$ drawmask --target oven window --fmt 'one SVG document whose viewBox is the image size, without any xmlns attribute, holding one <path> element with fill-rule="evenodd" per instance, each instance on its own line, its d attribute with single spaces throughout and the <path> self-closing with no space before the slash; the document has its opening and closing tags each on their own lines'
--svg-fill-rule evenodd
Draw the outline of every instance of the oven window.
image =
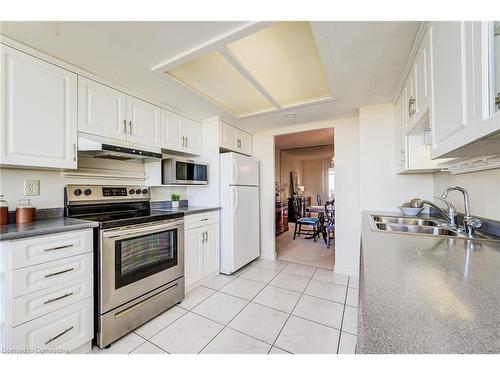
<svg viewBox="0 0 500 375">
<path fill-rule="evenodd" d="M 171 229 L 171 230 L 115 241 L 115 289 L 117 289 L 162 271 L 177 265 L 177 229 Z"/>
</svg>

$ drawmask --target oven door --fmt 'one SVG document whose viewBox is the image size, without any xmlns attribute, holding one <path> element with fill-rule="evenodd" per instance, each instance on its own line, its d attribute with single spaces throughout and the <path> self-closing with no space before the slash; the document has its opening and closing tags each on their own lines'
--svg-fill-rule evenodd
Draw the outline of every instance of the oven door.
<svg viewBox="0 0 500 375">
<path fill-rule="evenodd" d="M 184 275 L 184 231 L 183 220 L 175 219 L 100 231 L 99 279 L 99 310 L 102 314 L 172 281 Z"/>
</svg>

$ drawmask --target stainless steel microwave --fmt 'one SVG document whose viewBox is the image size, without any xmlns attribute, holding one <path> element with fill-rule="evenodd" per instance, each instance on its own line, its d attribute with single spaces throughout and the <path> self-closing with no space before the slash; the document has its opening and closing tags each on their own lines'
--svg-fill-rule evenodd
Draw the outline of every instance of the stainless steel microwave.
<svg viewBox="0 0 500 375">
<path fill-rule="evenodd" d="M 187 185 L 204 185 L 208 184 L 208 165 L 209 164 L 192 160 L 175 158 L 162 159 L 162 183 L 168 185 L 172 184 Z"/>
</svg>

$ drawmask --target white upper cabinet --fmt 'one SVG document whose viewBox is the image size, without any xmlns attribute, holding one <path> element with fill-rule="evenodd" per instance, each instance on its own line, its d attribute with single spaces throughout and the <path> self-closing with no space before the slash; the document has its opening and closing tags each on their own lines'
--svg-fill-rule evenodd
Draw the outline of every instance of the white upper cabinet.
<svg viewBox="0 0 500 375">
<path fill-rule="evenodd" d="M 474 120 L 476 131 L 475 138 L 479 138 L 500 130 L 500 33 L 497 32 L 500 28 L 500 21 L 493 22 L 474 22 L 474 28 L 473 32 L 474 36 L 474 79 L 475 89 L 474 106 L 475 110 L 474 115 Z"/>
<path fill-rule="evenodd" d="M 231 125 L 221 121 L 220 124 L 220 148 L 225 150 L 232 151 L 247 155 L 252 155 L 252 139 L 251 135 Z"/>
<path fill-rule="evenodd" d="M 432 59 L 432 74 L 433 92 L 431 124 L 433 129 L 433 136 L 432 157 L 439 157 L 465 144 L 474 140 L 473 117 L 473 39 L 473 22 L 432 22 L 430 26 Z"/>
<path fill-rule="evenodd" d="M 186 147 L 188 153 L 196 155 L 200 155 L 202 150 L 202 125 L 195 121 L 184 117 L 184 124 L 182 128 L 183 130 L 182 134 L 185 134 L 186 138 Z"/>
<path fill-rule="evenodd" d="M 202 125 L 195 121 L 166 110 L 162 109 L 161 118 L 161 132 L 162 136 L 160 146 L 165 149 L 177 152 L 193 155 L 200 155 L 202 151 Z"/>
<path fill-rule="evenodd" d="M 135 143 L 158 146 L 161 142 L 160 131 L 160 123 L 161 109 L 154 105 L 131 96 L 127 96 L 127 121 L 128 131 L 127 140 Z"/>
<path fill-rule="evenodd" d="M 0 44 L 1 53 L 0 106 L 0 165 L 24 166 L 38 168 L 65 168 L 72 169 L 77 168 L 76 148 L 77 142 L 77 75 L 71 72 L 7 46 Z"/>
<path fill-rule="evenodd" d="M 402 92 L 396 104 L 395 111 L 395 143 L 396 153 L 395 157 L 396 161 L 396 172 L 399 173 L 406 171 L 407 167 L 407 160 L 406 155 L 407 151 L 406 142 L 406 114 L 405 107 L 406 105 L 405 96 Z"/>
<path fill-rule="evenodd" d="M 125 140 L 127 129 L 127 98 L 126 94 L 94 81 L 81 76 L 78 76 L 78 106 L 79 110 L 78 119 L 78 131 L 106 137 Z"/>
</svg>

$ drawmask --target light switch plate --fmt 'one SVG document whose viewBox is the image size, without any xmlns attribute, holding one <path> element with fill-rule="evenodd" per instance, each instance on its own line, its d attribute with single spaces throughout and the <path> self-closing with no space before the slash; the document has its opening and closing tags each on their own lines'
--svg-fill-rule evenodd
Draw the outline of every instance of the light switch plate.
<svg viewBox="0 0 500 375">
<path fill-rule="evenodd" d="M 40 181 L 38 180 L 25 180 L 24 183 L 24 192 L 25 196 L 39 196 L 40 194 Z"/>
</svg>

